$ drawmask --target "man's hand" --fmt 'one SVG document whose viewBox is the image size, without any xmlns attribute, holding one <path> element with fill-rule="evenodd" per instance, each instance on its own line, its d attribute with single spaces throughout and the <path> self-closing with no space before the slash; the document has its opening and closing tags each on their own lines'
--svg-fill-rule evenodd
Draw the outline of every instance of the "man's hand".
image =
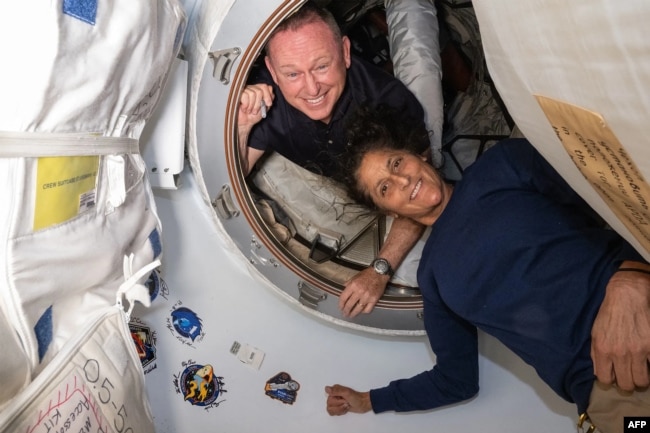
<svg viewBox="0 0 650 433">
<path fill-rule="evenodd" d="M 390 277 L 387 275 L 381 275 L 375 272 L 373 268 L 366 268 L 358 273 L 348 281 L 344 290 L 341 294 L 339 300 L 339 306 L 344 316 L 350 317 L 354 317 L 361 313 L 370 313 L 383 294 Z"/>
<path fill-rule="evenodd" d="M 364 413 L 372 410 L 369 392 L 358 392 L 350 388 L 340 385 L 334 385 L 332 386 L 326 386 L 325 390 L 328 395 L 327 400 L 327 411 L 330 415 L 335 416 L 347 414 L 348 412 L 359 413 Z"/>
<path fill-rule="evenodd" d="M 265 84 L 248 85 L 242 93 L 239 106 L 238 115 L 238 145 L 242 167 L 245 175 L 249 174 L 255 163 L 262 155 L 264 152 L 260 150 L 248 147 L 248 139 L 250 132 L 254 125 L 260 121 L 267 110 L 272 106 L 274 98 L 272 87 Z"/>
<path fill-rule="evenodd" d="M 373 268 L 367 268 L 359 273 L 349 280 L 339 299 L 339 306 L 344 316 L 354 317 L 361 313 L 370 313 L 383 294 L 390 279 L 389 275 L 381 275 L 376 273 Z M 393 269 L 397 269 L 400 264 L 420 238 L 425 230 L 424 226 L 407 218 L 395 218 L 392 223 L 388 234 L 378 256 L 386 259 Z"/>
<path fill-rule="evenodd" d="M 624 271 L 615 273 L 607 285 L 605 297 L 592 327 L 592 342 L 591 355 L 594 365 L 594 372 L 600 382 L 607 384 L 616 383 L 620 389 L 630 391 L 637 387 L 643 388 L 650 385 L 649 363 L 650 359 L 650 275 L 644 273 Z M 621 268 L 650 269 L 647 265 L 625 261 Z"/>
<path fill-rule="evenodd" d="M 247 85 L 242 93 L 240 100 L 238 118 L 238 127 L 242 128 L 251 127 L 260 121 L 265 114 L 265 110 L 271 109 L 274 99 L 273 89 L 270 85 L 264 84 Z M 262 102 L 264 102 L 265 109 L 262 108 Z"/>
</svg>

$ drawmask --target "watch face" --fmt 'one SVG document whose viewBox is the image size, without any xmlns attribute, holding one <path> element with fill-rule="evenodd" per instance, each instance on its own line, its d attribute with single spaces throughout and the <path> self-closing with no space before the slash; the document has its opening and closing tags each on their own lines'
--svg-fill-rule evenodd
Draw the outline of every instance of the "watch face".
<svg viewBox="0 0 650 433">
<path fill-rule="evenodd" d="M 382 274 L 386 274 L 388 273 L 390 269 L 390 265 L 388 263 L 385 259 L 376 259 L 374 263 L 374 268 L 376 272 Z"/>
</svg>

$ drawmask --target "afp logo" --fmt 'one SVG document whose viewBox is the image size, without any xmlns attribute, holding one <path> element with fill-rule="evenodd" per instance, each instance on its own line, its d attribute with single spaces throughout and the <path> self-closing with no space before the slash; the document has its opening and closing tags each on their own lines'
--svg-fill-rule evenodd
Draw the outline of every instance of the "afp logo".
<svg viewBox="0 0 650 433">
<path fill-rule="evenodd" d="M 650 417 L 624 417 L 624 433 L 650 433 Z"/>
</svg>

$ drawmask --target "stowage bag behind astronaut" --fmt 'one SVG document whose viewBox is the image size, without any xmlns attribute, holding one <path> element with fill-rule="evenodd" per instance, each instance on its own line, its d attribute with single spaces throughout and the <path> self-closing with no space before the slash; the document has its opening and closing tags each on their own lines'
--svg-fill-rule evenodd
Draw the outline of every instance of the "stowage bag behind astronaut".
<svg viewBox="0 0 650 433">
<path fill-rule="evenodd" d="M 26 394 L 41 395 L 25 388 L 42 374 L 52 375 L 62 373 L 46 367 L 59 364 L 59 351 L 91 326 L 120 330 L 118 325 L 105 325 L 102 319 L 122 295 L 132 299 L 161 256 L 160 226 L 142 158 L 139 153 L 138 140 L 144 126 L 155 107 L 171 65 L 178 52 L 186 23 L 185 12 L 177 0 L 57 0 L 53 1 L 25 0 L 3 4 L 0 20 L 0 47 L 4 57 L 0 78 L 0 252 L 0 426 L 20 410 L 11 404 Z M 85 344 L 83 339 L 67 352 L 75 352 Z M 149 299 L 140 292 L 135 297 L 146 303 Z M 124 350 L 133 351 L 132 344 L 126 344 Z M 121 358 L 132 362 L 129 354 Z"/>
</svg>

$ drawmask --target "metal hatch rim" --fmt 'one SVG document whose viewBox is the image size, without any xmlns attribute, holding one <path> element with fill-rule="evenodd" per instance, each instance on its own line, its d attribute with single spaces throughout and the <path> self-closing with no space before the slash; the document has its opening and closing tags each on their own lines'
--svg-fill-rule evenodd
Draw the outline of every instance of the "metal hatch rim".
<svg viewBox="0 0 650 433">
<path fill-rule="evenodd" d="M 254 62 L 258 57 L 267 39 L 278 24 L 302 5 L 306 0 L 287 0 L 270 15 L 254 36 L 251 42 L 242 53 L 240 60 L 234 72 L 227 100 L 225 113 L 224 142 L 225 160 L 232 191 L 240 208 L 242 213 L 257 237 L 264 245 L 281 263 L 306 282 L 328 293 L 338 297 L 345 287 L 320 275 L 315 276 L 313 270 L 296 258 L 291 259 L 287 257 L 291 253 L 285 248 L 277 245 L 277 241 L 266 225 L 261 220 L 261 216 L 255 211 L 252 198 L 247 189 L 241 186 L 246 183 L 239 161 L 238 149 L 236 145 L 236 120 L 239 97 L 245 86 L 249 71 Z M 409 299 L 393 296 L 382 296 L 378 302 L 376 308 L 400 310 L 421 310 L 423 305 L 421 296 L 414 296 Z"/>
</svg>

